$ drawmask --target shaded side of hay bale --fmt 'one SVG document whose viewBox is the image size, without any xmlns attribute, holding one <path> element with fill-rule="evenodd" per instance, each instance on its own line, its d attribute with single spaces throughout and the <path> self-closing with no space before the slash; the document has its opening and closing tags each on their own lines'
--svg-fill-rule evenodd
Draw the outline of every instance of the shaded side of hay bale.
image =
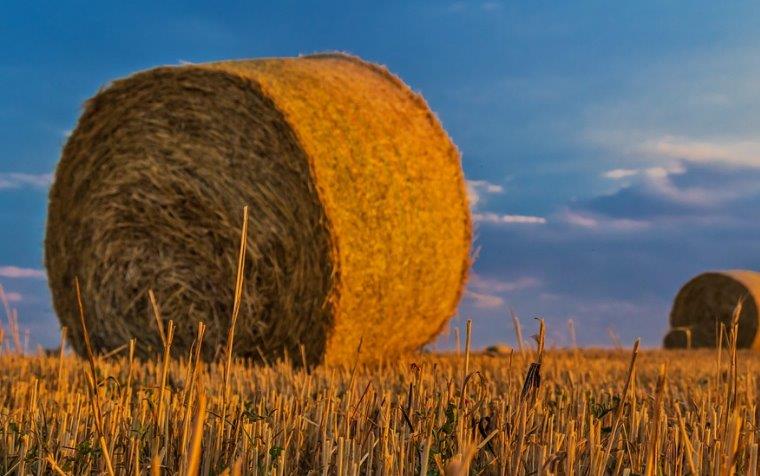
<svg viewBox="0 0 760 476">
<path fill-rule="evenodd" d="M 198 320 L 208 323 L 206 358 L 222 345 L 229 320 L 242 204 L 251 206 L 246 281 L 234 352 L 246 356 L 296 354 L 303 343 L 309 360 L 339 362 L 352 358 L 361 341 L 365 357 L 387 356 L 416 348 L 430 340 L 454 312 L 468 271 L 471 230 L 463 177 L 457 151 L 421 98 L 385 70 L 344 55 L 321 55 L 313 57 L 230 62 L 155 69 L 115 82 L 90 101 L 65 148 L 51 192 L 45 255 L 55 307 L 62 322 L 73 330 L 75 349 L 82 351 L 72 284 L 75 275 L 82 281 L 88 323 L 95 347 L 109 350 L 136 336 L 141 354 L 147 355 L 159 344 L 147 303 L 147 289 L 155 289 L 164 318 L 176 321 L 175 351 L 182 354 L 190 347 Z"/>
<path fill-rule="evenodd" d="M 760 349 L 760 339 L 758 339 L 758 304 L 760 297 L 760 273 L 740 270 L 712 272 L 700 274 L 685 284 L 679 291 L 674 301 L 670 316 L 671 331 L 665 336 L 664 343 L 665 348 L 687 347 L 690 338 L 691 347 L 716 347 L 717 330 L 721 322 L 728 326 L 738 302 L 743 299 L 743 307 L 739 318 L 738 347 Z"/>
<path fill-rule="evenodd" d="M 679 328 L 671 329 L 668 331 L 663 339 L 663 347 L 670 349 L 688 349 L 692 348 L 691 335 L 691 327 L 681 327 Z"/>
<path fill-rule="evenodd" d="M 72 284 L 75 276 L 80 279 L 94 346 L 105 351 L 137 336 L 141 355 L 149 355 L 160 344 L 146 298 L 147 289 L 155 289 L 164 318 L 176 321 L 175 346 L 179 353 L 190 347 L 199 320 L 209 325 L 205 348 L 208 359 L 223 345 L 230 317 L 242 204 L 250 204 L 253 221 L 248 247 L 245 299 L 237 332 L 239 354 L 253 356 L 296 349 L 303 339 L 314 359 L 322 353 L 331 315 L 323 305 L 331 285 L 330 237 L 304 154 L 276 106 L 252 83 L 232 75 L 192 68 L 160 68 L 116 82 L 91 100 L 64 150 L 51 192 L 45 257 L 56 309 L 62 322 L 74 331 L 73 346 L 83 351 Z"/>
</svg>

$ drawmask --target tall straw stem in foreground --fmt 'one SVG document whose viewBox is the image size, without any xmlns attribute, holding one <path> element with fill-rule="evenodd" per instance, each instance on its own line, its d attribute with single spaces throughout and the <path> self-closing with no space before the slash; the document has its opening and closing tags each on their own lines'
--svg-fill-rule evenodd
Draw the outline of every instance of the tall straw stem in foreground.
<svg viewBox="0 0 760 476">
<path fill-rule="evenodd" d="M 602 462 L 600 466 L 598 476 L 603 476 L 606 466 L 617 436 L 617 432 L 621 421 L 629 389 L 632 383 L 639 350 L 640 340 L 637 338 L 634 343 L 630 361 L 625 385 L 619 402 L 615 412 L 612 426 Z"/>
<path fill-rule="evenodd" d="M 243 206 L 243 222 L 241 231 L 241 235 L 234 295 L 233 309 L 227 338 L 226 349 L 226 358 L 224 372 L 222 410 L 220 429 L 222 430 L 225 423 L 227 409 L 227 405 L 230 395 L 230 371 L 232 363 L 232 358 L 235 330 L 236 324 L 240 309 L 244 281 L 245 259 L 247 247 L 248 227 L 248 206 Z M 221 438 L 224 432 L 220 431 L 219 434 L 218 445 L 221 444 Z"/>
<path fill-rule="evenodd" d="M 75 278 L 75 284 L 76 294 L 79 311 L 80 322 L 85 343 L 91 374 L 87 376 L 90 402 L 92 407 L 95 420 L 96 429 L 99 436 L 99 444 L 103 453 L 107 472 L 110 476 L 114 476 L 114 471 L 108 445 L 107 446 L 103 425 L 103 418 L 99 399 L 97 377 L 97 372 L 94 355 L 91 344 L 89 334 L 87 329 L 82 299 L 80 286 L 78 278 Z"/>
</svg>

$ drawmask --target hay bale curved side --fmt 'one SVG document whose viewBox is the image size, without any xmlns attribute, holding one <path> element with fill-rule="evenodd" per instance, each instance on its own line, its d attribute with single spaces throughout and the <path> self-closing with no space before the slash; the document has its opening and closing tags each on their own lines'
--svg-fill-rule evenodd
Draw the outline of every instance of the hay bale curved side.
<svg viewBox="0 0 760 476">
<path fill-rule="evenodd" d="M 743 270 L 729 270 L 703 273 L 690 280 L 679 291 L 674 300 L 670 316 L 671 329 L 663 340 L 665 348 L 700 347 L 716 347 L 716 323 L 722 322 L 729 326 L 735 308 L 740 299 L 744 299 L 741 313 L 739 317 L 738 347 L 760 350 L 760 338 L 758 331 L 760 324 L 760 315 L 757 308 L 760 303 L 760 273 Z"/>
<path fill-rule="evenodd" d="M 75 275 L 82 279 L 89 326 L 97 348 L 112 348 L 136 335 L 147 352 L 159 342 L 152 334 L 145 294 L 150 287 L 156 290 L 165 318 L 178 322 L 176 352 L 189 348 L 197 321 L 209 322 L 207 357 L 222 343 L 231 308 L 236 245 L 242 203 L 252 206 L 246 284 L 234 351 L 241 356 L 279 355 L 285 348 L 293 354 L 303 342 L 310 361 L 340 362 L 352 358 L 361 340 L 364 357 L 384 357 L 415 348 L 431 340 L 455 311 L 468 270 L 471 226 L 458 152 L 422 99 L 383 69 L 341 54 L 310 57 L 229 62 L 156 69 L 117 82 L 92 99 L 64 150 L 51 194 L 45 252 L 55 307 L 63 323 L 75 329 L 76 304 L 70 287 Z"/>
</svg>

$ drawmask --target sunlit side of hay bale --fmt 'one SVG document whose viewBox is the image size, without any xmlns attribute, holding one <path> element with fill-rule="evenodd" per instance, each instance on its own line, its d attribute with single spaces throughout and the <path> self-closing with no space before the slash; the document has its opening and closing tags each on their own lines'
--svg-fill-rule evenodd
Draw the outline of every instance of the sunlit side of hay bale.
<svg viewBox="0 0 760 476">
<path fill-rule="evenodd" d="M 88 326 L 96 349 L 112 349 L 137 336 L 139 353 L 146 355 L 160 343 L 148 306 L 147 290 L 154 289 L 164 317 L 177 323 L 174 351 L 183 355 L 192 343 L 198 321 L 208 324 L 205 352 L 208 359 L 223 345 L 231 313 L 242 205 L 251 206 L 243 300 L 235 341 L 235 353 L 244 356 L 280 356 L 285 350 L 296 359 L 302 344 L 309 362 L 351 360 L 360 344 L 364 358 L 386 357 L 417 348 L 432 339 L 455 311 L 468 270 L 471 227 L 459 154 L 424 101 L 387 70 L 344 55 L 331 54 L 296 58 L 239 61 L 152 69 L 113 83 L 88 102 L 77 127 L 65 147 L 51 191 L 45 254 L 55 308 L 63 324 L 72 328 L 74 348 L 83 351 L 76 299 L 72 284 L 76 276 L 81 282 Z"/>
<path fill-rule="evenodd" d="M 738 323 L 738 347 L 760 349 L 760 339 L 758 339 L 758 303 L 760 303 L 760 273 L 743 270 L 731 270 L 700 274 L 685 284 L 680 290 L 675 298 L 670 317 L 671 329 L 664 339 L 664 347 L 669 348 L 696 347 L 716 347 L 721 323 L 725 324 L 726 328 L 730 327 L 733 314 L 741 300 L 741 310 Z"/>
</svg>

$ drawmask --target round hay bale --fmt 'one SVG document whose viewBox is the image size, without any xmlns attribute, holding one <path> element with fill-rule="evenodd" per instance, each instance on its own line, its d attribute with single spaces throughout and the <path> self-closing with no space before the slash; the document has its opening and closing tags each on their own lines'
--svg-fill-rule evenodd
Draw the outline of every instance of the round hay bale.
<svg viewBox="0 0 760 476">
<path fill-rule="evenodd" d="M 682 348 L 684 349 L 688 349 L 692 348 L 691 337 L 691 329 L 687 327 L 685 328 L 680 328 L 670 329 L 663 339 L 663 344 L 665 348 L 674 349 Z"/>
<path fill-rule="evenodd" d="M 692 279 L 681 288 L 674 301 L 670 316 L 671 331 L 665 336 L 664 343 L 665 348 L 698 347 L 715 347 L 718 327 L 720 322 L 730 326 L 733 313 L 739 301 L 743 300 L 742 310 L 739 316 L 737 346 L 743 348 L 760 349 L 760 338 L 758 334 L 758 303 L 760 303 L 760 273 L 740 270 L 709 272 L 701 274 Z"/>
<path fill-rule="evenodd" d="M 493 356 L 502 355 L 509 355 L 513 351 L 511 347 L 506 344 L 502 343 L 496 343 L 485 348 L 485 354 Z"/>
<path fill-rule="evenodd" d="M 164 319 L 176 322 L 174 353 L 181 355 L 191 347 L 199 320 L 208 324 L 203 356 L 210 359 L 225 343 L 231 314 L 243 205 L 250 207 L 243 299 L 236 330 L 234 352 L 243 357 L 279 357 L 285 351 L 297 361 L 302 344 L 309 363 L 352 361 L 361 342 L 361 358 L 383 358 L 417 348 L 430 341 L 454 313 L 464 286 L 470 259 L 471 223 L 459 153 L 423 99 L 385 69 L 339 53 L 312 56 L 161 67 L 118 80 L 91 98 L 64 149 L 51 190 L 45 247 L 45 259 L 55 308 L 62 323 L 73 331 L 73 347 L 81 354 L 84 349 L 73 285 L 76 276 L 81 282 L 88 329 L 95 349 L 111 349 L 136 336 L 139 354 L 148 355 L 161 345 L 146 296 L 153 288 Z"/>
</svg>

